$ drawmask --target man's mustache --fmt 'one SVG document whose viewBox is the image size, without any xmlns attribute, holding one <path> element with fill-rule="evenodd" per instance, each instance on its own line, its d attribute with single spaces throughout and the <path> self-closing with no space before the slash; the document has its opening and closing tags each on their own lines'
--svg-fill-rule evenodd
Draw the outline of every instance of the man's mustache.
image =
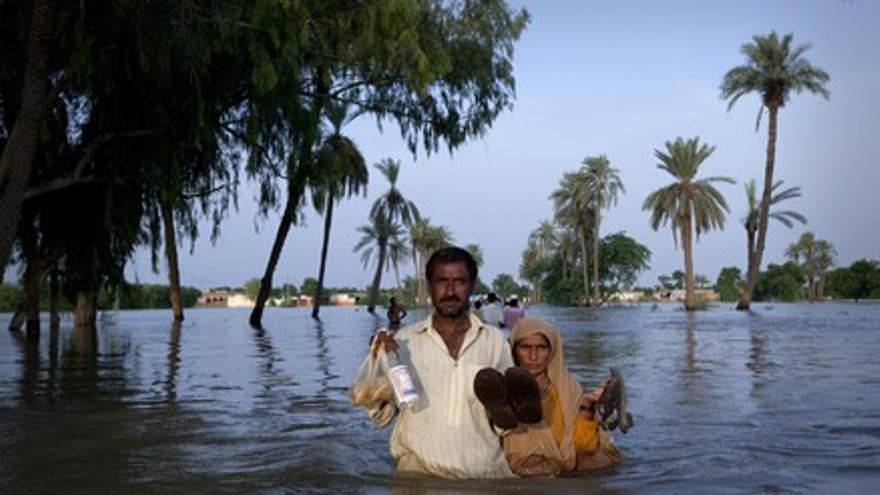
<svg viewBox="0 0 880 495">
<path fill-rule="evenodd" d="M 449 297 L 442 298 L 440 301 L 441 303 L 446 302 L 460 302 L 462 301 L 458 298 L 454 296 L 447 296 Z"/>
</svg>

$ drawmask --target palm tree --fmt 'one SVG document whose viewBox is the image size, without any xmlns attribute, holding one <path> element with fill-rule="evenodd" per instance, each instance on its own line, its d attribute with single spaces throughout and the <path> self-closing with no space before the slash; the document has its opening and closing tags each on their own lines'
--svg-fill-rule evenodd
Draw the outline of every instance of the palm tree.
<svg viewBox="0 0 880 495">
<path fill-rule="evenodd" d="M 812 301 L 822 296 L 822 287 L 827 270 L 832 266 L 836 249 L 826 240 L 817 240 L 812 232 L 803 233 L 798 241 L 788 246 L 785 255 L 797 263 L 803 258 L 803 265 L 807 273 L 807 279 L 808 283 L 807 294 L 808 299 Z"/>
<path fill-rule="evenodd" d="M 583 169 L 573 172 L 566 173 L 561 180 L 558 189 L 553 192 L 550 197 L 554 203 L 555 220 L 561 225 L 577 233 L 581 251 L 583 283 L 584 291 L 583 300 L 584 304 L 589 304 L 589 286 L 587 242 L 589 235 L 589 221 L 593 216 L 591 210 L 590 195 L 587 176 Z"/>
<path fill-rule="evenodd" d="M 748 256 L 747 263 L 752 263 L 755 247 L 755 239 L 758 231 L 759 211 L 756 193 L 756 183 L 753 179 L 745 184 L 748 206 L 748 214 L 741 220 L 747 232 L 747 250 Z M 771 206 L 786 200 L 801 197 L 800 187 L 792 187 L 777 192 L 784 182 L 780 180 L 775 183 L 771 190 Z M 778 221 L 787 227 L 792 228 L 795 221 L 806 224 L 807 220 L 801 213 L 790 210 L 770 211 L 769 218 Z"/>
<path fill-rule="evenodd" d="M 601 301 L 599 282 L 600 236 L 601 214 L 602 209 L 607 208 L 616 203 L 619 193 L 625 193 L 625 189 L 616 168 L 611 167 L 610 163 L 605 155 L 586 158 L 583 163 L 586 167 L 586 173 L 594 212 L 593 231 L 593 303 L 598 305 Z"/>
<path fill-rule="evenodd" d="M 484 262 L 484 256 L 483 251 L 480 245 L 475 243 L 469 243 L 464 246 L 464 249 L 469 252 L 474 259 L 476 264 L 478 268 L 482 266 Z"/>
<path fill-rule="evenodd" d="M 536 229 L 531 232 L 529 236 L 529 242 L 534 244 L 537 256 L 541 258 L 547 256 L 556 247 L 557 241 L 557 234 L 554 226 L 549 220 L 543 220 Z"/>
<path fill-rule="evenodd" d="M 698 137 L 685 141 L 679 136 L 675 142 L 665 142 L 666 152 L 655 149 L 654 155 L 661 161 L 657 167 L 671 174 L 676 180 L 672 183 L 651 193 L 643 203 L 643 210 L 651 210 L 651 226 L 655 230 L 669 222 L 674 234 L 679 231 L 684 252 L 685 268 L 686 310 L 691 311 L 697 308 L 694 288 L 694 272 L 692 246 L 692 230 L 696 231 L 697 241 L 700 234 L 711 229 L 722 229 L 728 207 L 724 197 L 711 183 L 716 182 L 734 183 L 732 178 L 719 176 L 702 179 L 696 179 L 698 168 L 712 153 L 715 148 L 704 143 L 700 145 Z"/>
<path fill-rule="evenodd" d="M 416 289 L 415 300 L 417 304 L 425 303 L 426 298 L 425 293 L 424 278 L 422 275 L 425 261 L 424 256 L 425 248 L 430 232 L 430 220 L 426 217 L 422 217 L 412 223 L 409 229 L 409 237 L 411 245 L 411 257 L 414 264 L 414 277 L 416 281 Z"/>
<path fill-rule="evenodd" d="M 370 217 L 374 220 L 374 224 L 386 223 L 397 226 L 410 227 L 419 220 L 420 214 L 414 203 L 406 198 L 397 187 L 397 182 L 399 175 L 400 163 L 387 157 L 375 166 L 386 178 L 389 182 L 390 186 L 387 192 L 376 200 L 371 208 Z M 378 284 L 371 294 L 368 307 L 369 312 L 374 312 L 378 296 Z M 377 273 L 378 278 L 375 284 L 381 281 L 381 269 Z"/>
<path fill-rule="evenodd" d="M 371 287 L 369 297 L 370 305 L 368 310 L 373 313 L 378 297 L 382 272 L 393 265 L 392 261 L 393 257 L 389 255 L 389 250 L 398 251 L 406 248 L 402 239 L 403 229 L 399 224 L 388 219 L 380 212 L 378 216 L 370 217 L 371 224 L 358 227 L 357 231 L 363 236 L 354 248 L 355 252 L 363 250 L 362 259 L 365 269 L 368 265 L 375 250 L 376 253 L 376 270 Z"/>
<path fill-rule="evenodd" d="M 762 101 L 756 128 L 764 108 L 768 111 L 769 118 L 764 181 L 759 214 L 757 240 L 743 292 L 737 308 L 743 310 L 749 308 L 765 248 L 774 172 L 778 112 L 788 100 L 792 91 L 799 93 L 806 91 L 819 94 L 828 99 L 830 94 L 824 85 L 831 79 L 825 71 L 814 66 L 801 55 L 811 46 L 807 45 L 792 47 L 792 34 L 779 38 L 775 31 L 765 36 L 754 36 L 752 42 L 742 45 L 741 50 L 747 59 L 745 64 L 733 68 L 725 74 L 720 88 L 722 99 L 729 99 L 728 112 L 740 97 L 749 93 L 756 92 L 760 94 Z"/>
<path fill-rule="evenodd" d="M 317 210 L 324 212 L 324 228 L 317 287 L 315 291 L 312 318 L 318 318 L 320 308 L 332 222 L 334 204 L 345 196 L 349 197 L 366 191 L 369 175 L 365 160 L 354 142 L 339 132 L 348 119 L 348 109 L 346 104 L 328 103 L 325 113 L 333 128 L 333 132 L 324 140 L 317 154 L 316 162 L 319 172 L 312 186 L 313 202 Z"/>
</svg>

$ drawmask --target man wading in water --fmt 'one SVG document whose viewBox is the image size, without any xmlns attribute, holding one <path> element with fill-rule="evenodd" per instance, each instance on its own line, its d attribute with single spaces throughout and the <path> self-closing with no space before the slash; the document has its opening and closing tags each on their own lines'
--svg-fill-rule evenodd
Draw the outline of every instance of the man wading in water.
<svg viewBox="0 0 880 495">
<path fill-rule="evenodd" d="M 457 247 L 447 247 L 434 252 L 427 263 L 426 270 L 434 311 L 424 320 L 393 333 L 379 332 L 360 370 L 376 369 L 376 360 L 382 361 L 385 353 L 397 350 L 407 364 L 415 382 L 420 389 L 419 406 L 398 409 L 385 387 L 385 395 L 364 393 L 374 387 L 361 372 L 352 384 L 352 395 L 355 403 L 364 407 L 376 425 L 385 426 L 396 416 L 397 420 L 390 438 L 390 450 L 400 472 L 412 472 L 452 478 L 496 478 L 514 476 L 506 461 L 499 436 L 506 429 L 515 427 L 521 421 L 531 423 L 541 421 L 539 389 L 536 382 L 527 371 L 513 367 L 511 348 L 499 329 L 485 324 L 469 312 L 469 299 L 477 279 L 477 266 L 469 252 Z M 477 372 L 486 367 L 506 372 L 505 376 L 515 407 L 491 408 L 488 412 L 474 394 L 474 380 Z"/>
</svg>

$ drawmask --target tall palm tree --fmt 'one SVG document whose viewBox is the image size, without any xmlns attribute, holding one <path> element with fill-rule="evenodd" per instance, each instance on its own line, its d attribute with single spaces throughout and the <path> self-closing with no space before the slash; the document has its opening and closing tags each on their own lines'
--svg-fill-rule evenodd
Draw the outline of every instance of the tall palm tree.
<svg viewBox="0 0 880 495">
<path fill-rule="evenodd" d="M 324 112 L 334 131 L 323 142 L 317 154 L 316 163 L 319 171 L 312 185 L 313 201 L 315 208 L 324 213 L 324 228 L 317 285 L 315 290 L 312 317 L 318 318 L 322 296 L 332 221 L 334 204 L 345 196 L 349 197 L 366 191 L 369 175 L 365 160 L 354 142 L 341 134 L 341 129 L 348 119 L 348 109 L 345 103 L 328 103 Z"/>
<path fill-rule="evenodd" d="M 754 179 L 745 184 L 748 207 L 748 214 L 741 220 L 747 233 L 747 247 L 749 270 L 755 248 L 755 239 L 758 231 L 759 213 L 759 205 L 756 194 L 756 183 Z M 801 197 L 800 187 L 793 187 L 778 191 L 782 187 L 784 180 L 775 182 L 771 190 L 771 206 L 786 200 Z M 790 210 L 770 211 L 769 218 L 778 221 L 790 229 L 794 226 L 794 220 L 806 225 L 807 219 L 798 212 Z"/>
<path fill-rule="evenodd" d="M 591 199 L 586 172 L 582 169 L 575 172 L 566 173 L 561 180 L 559 186 L 550 196 L 554 204 L 554 213 L 556 221 L 565 228 L 570 229 L 577 234 L 581 251 L 583 283 L 584 290 L 583 303 L 589 304 L 588 248 L 589 228 L 590 219 L 594 217 L 591 210 Z"/>
<path fill-rule="evenodd" d="M 571 260 L 576 256 L 577 244 L 576 236 L 569 230 L 563 230 L 556 235 L 558 240 L 555 252 L 561 263 L 561 277 L 562 281 L 568 280 L 568 276 Z"/>
<path fill-rule="evenodd" d="M 756 128 L 765 107 L 769 118 L 764 181 L 759 214 L 757 240 L 743 292 L 737 308 L 743 310 L 749 308 L 765 248 L 770 205 L 772 195 L 778 120 L 778 113 L 788 100 L 792 91 L 799 93 L 806 91 L 819 94 L 828 100 L 830 94 L 825 86 L 831 78 L 825 71 L 812 65 L 803 55 L 810 46 L 806 45 L 792 46 L 792 35 L 788 34 L 780 38 L 774 31 L 765 36 L 754 36 L 753 41 L 742 45 L 741 50 L 746 57 L 746 64 L 734 67 L 725 74 L 720 89 L 722 99 L 729 99 L 728 112 L 744 94 L 755 92 L 760 94 L 763 103 L 759 110 Z"/>
<path fill-rule="evenodd" d="M 672 183 L 649 194 L 643 205 L 643 210 L 651 210 L 651 226 L 655 230 L 669 222 L 674 235 L 679 231 L 684 252 L 686 297 L 685 308 L 689 311 L 696 309 L 695 285 L 692 246 L 692 230 L 696 231 L 697 241 L 700 234 L 711 229 L 722 229 L 726 213 L 729 209 L 723 196 L 711 183 L 716 182 L 734 183 L 733 178 L 718 176 L 701 179 L 695 179 L 699 166 L 711 155 L 715 148 L 704 143 L 700 145 L 698 137 L 685 141 L 679 136 L 675 142 L 665 142 L 666 152 L 655 149 L 654 154 L 660 161 L 657 167 L 671 174 L 676 180 Z"/>
<path fill-rule="evenodd" d="M 370 217 L 374 220 L 374 224 L 381 223 L 386 223 L 397 226 L 410 227 L 421 217 L 415 204 L 404 196 L 397 187 L 400 168 L 400 162 L 387 158 L 374 166 L 388 181 L 390 186 L 387 192 L 375 200 L 370 212 Z M 374 312 L 378 296 L 378 285 L 376 290 L 371 293 L 368 308 L 368 312 Z M 381 269 L 376 275 L 381 282 Z"/>
<path fill-rule="evenodd" d="M 370 218 L 370 224 L 358 227 L 357 231 L 363 235 L 354 248 L 355 252 L 362 251 L 362 259 L 365 269 L 376 252 L 376 269 L 370 291 L 369 297 L 370 305 L 368 310 L 374 312 L 380 288 L 382 272 L 393 265 L 392 261 L 393 257 L 389 255 L 389 250 L 399 251 L 405 247 L 402 237 L 404 231 L 401 225 L 385 217 L 380 211 L 379 214 Z"/>
<path fill-rule="evenodd" d="M 424 279 L 422 275 L 425 261 L 424 256 L 425 246 L 428 241 L 431 226 L 429 218 L 425 217 L 421 218 L 413 222 L 409 229 L 409 238 L 411 245 L 411 256 L 414 266 L 414 277 L 416 281 L 416 289 L 415 300 L 417 304 L 422 304 L 426 302 Z"/>
<path fill-rule="evenodd" d="M 601 301 L 599 282 L 600 237 L 601 215 L 602 210 L 616 204 L 619 193 L 625 193 L 625 189 L 616 168 L 611 167 L 610 163 L 605 155 L 599 156 L 586 158 L 583 163 L 586 167 L 586 172 L 594 214 L 593 229 L 593 303 L 598 305 Z"/>
</svg>

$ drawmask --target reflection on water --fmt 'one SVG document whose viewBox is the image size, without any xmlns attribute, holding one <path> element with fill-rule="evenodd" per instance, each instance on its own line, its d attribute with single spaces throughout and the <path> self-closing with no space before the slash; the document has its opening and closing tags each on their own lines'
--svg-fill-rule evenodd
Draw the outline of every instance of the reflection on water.
<svg viewBox="0 0 880 495">
<path fill-rule="evenodd" d="M 375 429 L 349 402 L 346 390 L 373 333 L 385 320 L 357 308 L 327 307 L 316 321 L 303 309 L 269 309 L 262 331 L 248 327 L 246 310 L 192 310 L 185 324 L 170 324 L 170 314 L 160 311 L 108 313 L 96 331 L 47 330 L 42 340 L 32 342 L 18 333 L 0 333 L 0 493 L 384 493 L 407 494 L 496 493 L 863 493 L 880 483 L 880 305 L 848 304 L 776 305 L 772 311 L 742 313 L 725 306 L 690 315 L 670 305 L 571 309 L 531 307 L 528 313 L 549 318 L 564 331 L 566 358 L 574 374 L 589 387 L 599 382 L 613 365 L 623 370 L 637 426 L 627 435 L 615 435 L 627 459 L 616 469 L 586 477 L 546 480 L 452 481 L 397 476 L 388 452 L 388 429 Z"/>
</svg>

